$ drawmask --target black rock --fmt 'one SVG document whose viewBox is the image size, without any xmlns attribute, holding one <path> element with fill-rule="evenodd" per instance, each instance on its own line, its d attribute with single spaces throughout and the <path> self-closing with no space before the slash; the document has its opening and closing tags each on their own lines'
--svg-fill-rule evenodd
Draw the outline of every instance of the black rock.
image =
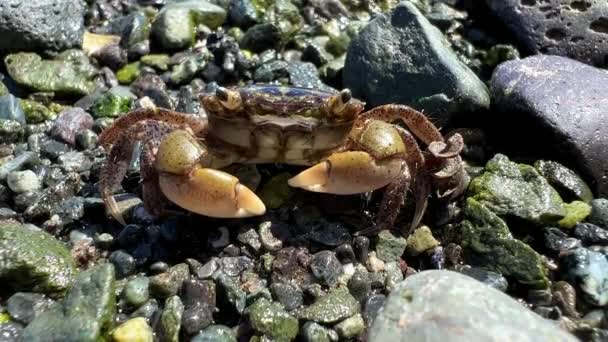
<svg viewBox="0 0 608 342">
<path fill-rule="evenodd" d="M 349 282 L 348 287 L 351 294 L 356 299 L 361 302 L 365 301 L 371 292 L 371 283 L 369 273 L 365 268 L 361 268 L 356 270 Z"/>
<path fill-rule="evenodd" d="M 343 224 L 339 223 L 322 223 L 321 225 L 315 226 L 309 236 L 311 240 L 325 246 L 334 247 L 338 246 L 342 244 L 349 243 L 352 239 L 350 232 L 347 227 Z"/>
<path fill-rule="evenodd" d="M 255 52 L 261 52 L 265 50 L 278 47 L 281 42 L 281 32 L 279 27 L 272 23 L 263 23 L 250 27 L 245 33 L 241 39 L 241 47 Z"/>
<path fill-rule="evenodd" d="M 492 124 L 496 131 L 496 139 L 505 139 L 515 153 L 540 155 L 574 165 L 591 187 L 601 196 L 608 195 L 608 163 L 604 163 L 608 156 L 608 121 L 606 117 L 608 105 L 605 100 L 605 90 L 608 86 L 608 74 L 602 70 L 563 57 L 540 55 L 514 61 L 505 62 L 496 69 L 491 80 L 491 87 L 496 103 L 496 107 L 502 114 L 492 118 Z M 512 131 L 518 131 L 518 138 L 513 140 Z"/>
<path fill-rule="evenodd" d="M 336 257 L 334 253 L 330 251 L 320 251 L 312 256 L 310 265 L 313 275 L 318 279 L 325 285 L 332 287 L 337 283 L 339 277 L 342 272 L 342 265 Z"/>
<path fill-rule="evenodd" d="M 549 227 L 544 230 L 544 242 L 545 246 L 554 256 L 558 256 L 561 252 L 581 247 L 581 241 L 577 239 L 569 237 L 568 235 L 559 228 Z"/>
<path fill-rule="evenodd" d="M 246 29 L 258 22 L 258 17 L 256 9 L 254 5 L 251 0 L 232 0 L 230 3 L 229 13 L 228 14 L 231 22 L 235 25 L 241 28 Z"/>
<path fill-rule="evenodd" d="M 608 231 L 593 224 L 589 223 L 578 223 L 575 227 L 574 232 L 574 236 L 582 241 L 583 245 L 604 245 L 608 244 Z"/>
<path fill-rule="evenodd" d="M 119 250 L 111 253 L 109 259 L 113 263 L 115 267 L 116 272 L 116 276 L 118 279 L 123 278 L 131 274 L 135 271 L 136 264 L 135 263 L 135 259 L 131 255 L 124 251 Z"/>
<path fill-rule="evenodd" d="M 288 70 L 290 83 L 295 86 L 299 87 L 308 88 L 312 88 L 331 92 L 336 90 L 324 84 L 320 79 L 318 70 L 314 64 L 309 62 L 290 62 Z"/>
<path fill-rule="evenodd" d="M 370 241 L 368 237 L 362 236 L 358 236 L 354 238 L 353 243 L 354 250 L 358 261 L 364 265 L 367 261 L 369 253 Z"/>
<path fill-rule="evenodd" d="M 187 334 L 192 335 L 196 334 L 201 330 L 205 328 L 213 323 L 213 308 L 206 304 L 202 303 L 198 303 L 186 307 L 183 313 L 181 323 L 182 327 Z"/>
<path fill-rule="evenodd" d="M 288 63 L 282 60 L 274 60 L 265 63 L 261 65 L 256 69 L 254 73 L 253 78 L 256 82 L 271 82 L 287 76 L 289 75 L 288 71 L 289 65 Z"/>
<path fill-rule="evenodd" d="M 113 70 L 117 70 L 123 66 L 127 63 L 127 51 L 117 44 L 112 44 L 106 46 L 99 51 L 94 55 L 98 61 L 102 66 L 106 66 Z"/>
<path fill-rule="evenodd" d="M 423 111 L 441 125 L 449 121 L 454 112 L 471 112 L 489 107 L 490 101 L 489 92 L 484 84 L 458 57 L 452 50 L 441 32 L 427 20 L 424 16 L 411 2 L 405 1 L 400 3 L 393 11 L 379 15 L 374 19 L 352 40 L 347 53 L 343 73 L 344 85 L 352 90 L 354 96 L 362 99 L 372 106 L 390 103 L 406 104 Z"/>
<path fill-rule="evenodd" d="M 491 10 L 509 29 L 528 53 L 566 56 L 587 63 L 602 67 L 608 65 L 608 41 L 605 36 L 608 31 L 608 3 L 602 0 L 569 1 L 553 0 L 540 1 L 532 0 L 485 0 Z"/>
<path fill-rule="evenodd" d="M 136 96 L 140 97 L 148 96 L 153 101 L 156 106 L 171 109 L 175 108 L 173 101 L 168 92 L 167 86 L 160 76 L 154 74 L 146 73 L 137 78 L 131 85 L 131 89 Z"/>
<path fill-rule="evenodd" d="M 302 290 L 292 285 L 283 283 L 274 283 L 270 285 L 270 290 L 274 298 L 284 306 L 286 310 L 290 311 L 299 307 L 303 304 L 303 294 Z"/>
<path fill-rule="evenodd" d="M 363 306 L 363 316 L 369 327 L 376 317 L 379 311 L 382 307 L 386 299 L 386 296 L 382 294 L 373 294 L 368 297 Z"/>
<path fill-rule="evenodd" d="M 0 6 L 0 51 L 49 50 L 60 51 L 81 45 L 84 31 L 84 19 L 85 3 L 79 0 L 40 0 L 32 1 L 10 0 L 2 0 Z"/>
<path fill-rule="evenodd" d="M 351 245 L 349 244 L 343 244 L 339 246 L 335 249 L 335 251 L 336 255 L 341 262 L 343 264 L 354 263 L 356 260 L 355 254 Z"/>
</svg>

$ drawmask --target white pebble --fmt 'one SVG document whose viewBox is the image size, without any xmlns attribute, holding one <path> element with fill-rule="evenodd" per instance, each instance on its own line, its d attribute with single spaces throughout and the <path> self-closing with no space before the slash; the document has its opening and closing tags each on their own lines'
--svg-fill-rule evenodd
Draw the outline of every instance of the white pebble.
<svg viewBox="0 0 608 342">
<path fill-rule="evenodd" d="M 8 174 L 7 178 L 7 182 L 9 187 L 13 192 L 17 193 L 21 193 L 29 191 L 34 191 L 40 189 L 40 182 L 37 176 L 33 171 L 29 170 L 23 171 L 14 171 Z"/>
</svg>

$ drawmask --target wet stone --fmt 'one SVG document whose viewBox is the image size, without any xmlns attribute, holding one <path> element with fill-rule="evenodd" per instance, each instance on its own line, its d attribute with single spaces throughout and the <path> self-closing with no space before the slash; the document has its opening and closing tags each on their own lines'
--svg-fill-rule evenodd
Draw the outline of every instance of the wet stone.
<svg viewBox="0 0 608 342">
<path fill-rule="evenodd" d="M 325 295 L 319 298 L 312 304 L 298 311 L 298 318 L 308 320 L 320 323 L 329 324 L 337 322 L 360 312 L 359 302 L 350 294 L 346 288 L 341 287 L 332 290 Z"/>
<path fill-rule="evenodd" d="M 594 199 L 591 203 L 592 209 L 591 214 L 588 221 L 603 228 L 608 230 L 608 199 L 603 198 Z"/>
<path fill-rule="evenodd" d="M 151 323 L 153 318 L 159 309 L 159 305 L 157 299 L 150 299 L 134 311 L 129 317 L 132 318 L 141 317 L 145 319 L 149 323 Z"/>
<path fill-rule="evenodd" d="M 406 238 L 394 236 L 389 230 L 382 230 L 378 235 L 378 240 L 376 244 L 376 251 L 378 258 L 386 262 L 394 261 L 398 261 L 402 256 L 407 244 Z"/>
<path fill-rule="evenodd" d="M 363 264 L 366 264 L 368 256 L 370 244 L 370 241 L 368 237 L 362 236 L 358 236 L 353 239 L 353 245 L 356 256 L 358 261 Z"/>
<path fill-rule="evenodd" d="M 260 299 L 248 308 L 251 325 L 253 329 L 274 339 L 282 341 L 289 341 L 295 338 L 298 333 L 299 324 L 297 319 L 286 312 L 282 308 L 279 304 L 273 303 L 265 299 Z"/>
<path fill-rule="evenodd" d="M 334 91 L 334 89 L 327 85 L 322 82 L 320 78 L 319 73 L 316 67 L 313 63 L 307 62 L 291 62 L 288 69 L 290 83 L 295 86 L 300 87 L 317 89 L 327 91 Z"/>
<path fill-rule="evenodd" d="M 74 145 L 76 141 L 76 135 L 93 127 L 93 117 L 81 108 L 75 107 L 73 108 L 66 109 L 60 112 L 54 123 L 51 133 L 52 136 L 70 144 Z"/>
<path fill-rule="evenodd" d="M 309 342 L 328 342 L 332 341 L 330 338 L 330 334 L 329 329 L 317 323 L 313 322 L 306 322 L 302 328 L 302 333 L 304 341 Z"/>
<path fill-rule="evenodd" d="M 229 303 L 231 304 L 238 313 L 242 313 L 244 311 L 246 304 L 246 294 L 240 286 L 238 279 L 228 276 L 221 272 L 217 272 L 220 273 L 214 280 L 217 282 L 219 290 L 220 288 L 227 298 Z"/>
<path fill-rule="evenodd" d="M 64 143 L 54 140 L 47 140 L 42 143 L 40 150 L 41 155 L 50 159 L 55 160 L 60 156 L 70 151 L 71 151 L 71 147 Z"/>
<path fill-rule="evenodd" d="M 130 92 L 126 87 L 118 86 L 111 89 L 98 99 L 92 106 L 91 111 L 95 118 L 108 117 L 117 117 L 130 111 L 133 103 L 136 98 L 136 96 Z"/>
<path fill-rule="evenodd" d="M 109 257 L 110 262 L 114 264 L 116 272 L 116 277 L 119 279 L 123 278 L 131 274 L 135 271 L 136 264 L 135 263 L 135 259 L 131 255 L 124 251 L 119 250 L 111 253 Z"/>
<path fill-rule="evenodd" d="M 184 307 L 179 297 L 177 296 L 171 296 L 165 300 L 165 306 L 160 316 L 160 320 L 158 324 L 158 328 L 157 335 L 161 340 L 169 342 L 178 342 L 182 319 L 184 311 Z"/>
<path fill-rule="evenodd" d="M 6 308 L 12 319 L 25 325 L 29 324 L 32 320 L 50 307 L 54 302 L 43 295 L 42 294 L 26 292 L 17 292 L 8 299 L 6 303 Z"/>
<path fill-rule="evenodd" d="M 272 23 L 263 23 L 252 26 L 248 29 L 240 40 L 240 44 L 242 48 L 258 53 L 271 48 L 276 48 L 281 41 L 281 32 L 279 27 Z"/>
<path fill-rule="evenodd" d="M 226 326 L 220 325 L 211 325 L 194 337 L 191 341 L 194 342 L 237 342 L 236 336 L 232 329 Z"/>
<path fill-rule="evenodd" d="M 372 294 L 366 299 L 363 305 L 363 316 L 367 324 L 371 326 L 372 321 L 373 322 L 381 308 L 382 308 L 386 300 L 386 296 L 382 294 Z"/>
<path fill-rule="evenodd" d="M 181 288 L 184 281 L 188 279 L 189 275 L 189 268 L 187 264 L 181 263 L 169 268 L 166 272 L 150 277 L 150 291 L 153 296 L 159 298 L 166 298 L 177 294 Z"/>
<path fill-rule="evenodd" d="M 149 279 L 144 276 L 138 276 L 127 281 L 127 282 L 123 290 L 122 296 L 124 297 L 127 303 L 133 307 L 139 307 L 146 303 L 150 297 L 149 290 Z"/>
<path fill-rule="evenodd" d="M 243 256 L 238 257 L 224 257 L 220 259 L 220 267 L 221 271 L 225 273 L 226 275 L 235 277 L 238 276 L 246 270 L 253 268 L 253 262 L 250 258 Z"/>
<path fill-rule="evenodd" d="M 549 182 L 560 194 L 565 201 L 580 200 L 589 204 L 593 199 L 593 193 L 589 187 L 580 176 L 573 171 L 558 163 L 553 161 L 540 160 L 535 162 L 534 166 Z"/>
<path fill-rule="evenodd" d="M 253 252 L 257 254 L 261 251 L 262 245 L 259 235 L 254 228 L 244 228 L 237 236 L 237 240 L 242 243 L 246 246 Z"/>
<path fill-rule="evenodd" d="M 342 272 L 342 265 L 336 257 L 334 253 L 330 251 L 322 251 L 313 255 L 311 261 L 310 265 L 312 272 L 317 279 L 321 281 L 322 284 L 332 287 L 337 283 L 339 277 Z"/>
<path fill-rule="evenodd" d="M 213 308 L 208 305 L 204 303 L 197 303 L 185 308 L 182 318 L 181 324 L 183 329 L 187 334 L 191 335 L 195 334 L 210 325 L 213 321 Z"/>
<path fill-rule="evenodd" d="M 336 255 L 342 264 L 353 263 L 357 260 L 356 259 L 355 254 L 351 245 L 349 244 L 343 244 L 339 246 L 335 249 L 335 251 Z"/>
<path fill-rule="evenodd" d="M 556 256 L 560 254 L 561 252 L 576 248 L 581 247 L 581 241 L 575 238 L 569 237 L 565 232 L 558 228 L 550 227 L 545 229 L 544 234 L 544 244 L 546 248 L 550 251 Z"/>
<path fill-rule="evenodd" d="M 145 97 L 145 96 L 149 97 L 156 106 L 170 109 L 174 108 L 174 102 L 169 93 L 166 85 L 159 75 L 149 73 L 141 75 L 131 84 L 130 88 L 135 95 L 139 98 Z"/>
<path fill-rule="evenodd" d="M 349 339 L 354 338 L 360 335 L 364 332 L 365 328 L 365 323 L 360 313 L 352 316 L 337 324 L 334 328 L 338 334 L 342 339 Z"/>
<path fill-rule="evenodd" d="M 255 9 L 254 1 L 250 0 L 236 0 L 230 2 L 230 6 L 228 14 L 231 23 L 241 28 L 247 28 L 257 23 L 259 19 L 256 8 Z"/>
<path fill-rule="evenodd" d="M 415 256 L 426 251 L 436 247 L 439 243 L 433 236 L 431 231 L 428 226 L 421 226 L 414 231 L 407 239 L 407 244 L 406 251 L 411 255 Z"/>
<path fill-rule="evenodd" d="M 302 291 L 294 286 L 288 284 L 280 283 L 274 283 L 270 285 L 270 290 L 273 296 L 278 302 L 282 304 L 287 311 L 293 310 L 299 307 L 303 304 L 303 295 Z"/>
<path fill-rule="evenodd" d="M 196 269 L 195 274 L 199 279 L 208 279 L 212 277 L 215 272 L 219 269 L 219 262 L 217 258 L 213 258 L 200 267 Z"/>
<path fill-rule="evenodd" d="M 8 120 L 15 121 L 21 124 L 26 124 L 26 119 L 25 114 L 21 106 L 19 99 L 14 96 L 10 94 L 0 96 L 0 120 Z"/>
<path fill-rule="evenodd" d="M 92 162 L 84 153 L 75 151 L 71 151 L 66 153 L 59 156 L 57 161 L 58 161 L 62 169 L 66 172 L 81 172 L 89 170 L 92 166 Z"/>
<path fill-rule="evenodd" d="M 253 78 L 256 82 L 270 82 L 286 77 L 290 74 L 288 72 L 289 64 L 282 60 L 273 60 L 268 62 L 264 63 L 257 68 L 254 73 Z"/>
<path fill-rule="evenodd" d="M 283 245 L 283 241 L 285 241 L 292 235 L 289 231 L 289 227 L 282 223 L 278 223 L 271 221 L 266 221 L 261 223 L 258 227 L 258 231 L 260 238 L 261 243 L 264 249 L 270 252 L 276 252 L 280 250 Z"/>
<path fill-rule="evenodd" d="M 577 286 L 586 300 L 593 305 L 602 306 L 608 304 L 608 288 L 604 285 L 608 283 L 608 258 L 604 253 L 584 248 L 579 248 L 564 254 L 560 259 L 560 263 L 564 269 L 566 279 Z"/>
<path fill-rule="evenodd" d="M 400 267 L 397 262 L 390 262 L 386 263 L 385 270 L 385 286 L 386 290 L 390 292 L 404 277 Z"/>
<path fill-rule="evenodd" d="M 368 296 L 371 292 L 371 282 L 369 277 L 369 273 L 366 269 L 361 267 L 357 267 L 353 275 L 348 283 L 348 288 L 353 297 L 359 301 L 359 302 L 363 302 Z"/>
<path fill-rule="evenodd" d="M 21 193 L 30 191 L 34 191 L 38 190 L 41 186 L 40 181 L 35 173 L 29 170 L 25 170 L 23 171 L 14 171 L 8 174 L 7 179 L 7 183 L 10 189 L 16 193 Z"/>
<path fill-rule="evenodd" d="M 310 234 L 310 239 L 320 244 L 325 246 L 334 247 L 338 246 L 342 244 L 349 243 L 352 239 L 350 232 L 346 226 L 340 223 L 322 223 L 316 226 L 315 226 Z"/>
<path fill-rule="evenodd" d="M 310 256 L 306 250 L 302 248 L 288 247 L 278 251 L 278 252 L 272 264 L 272 282 L 280 282 L 292 284 L 297 287 L 301 287 L 306 281 L 308 274 L 308 268 L 310 261 Z"/>
<path fill-rule="evenodd" d="M 608 231 L 601 228 L 593 224 L 589 223 L 578 223 L 575 227 L 574 232 L 574 236 L 581 240 L 584 245 L 604 245 L 608 244 Z"/>
<path fill-rule="evenodd" d="M 564 204 L 564 208 L 566 213 L 564 217 L 559 221 L 558 220 L 558 224 L 561 228 L 571 229 L 578 223 L 586 219 L 590 215 L 591 211 L 591 206 L 585 202 L 579 201 L 572 201 L 574 202 Z"/>
</svg>

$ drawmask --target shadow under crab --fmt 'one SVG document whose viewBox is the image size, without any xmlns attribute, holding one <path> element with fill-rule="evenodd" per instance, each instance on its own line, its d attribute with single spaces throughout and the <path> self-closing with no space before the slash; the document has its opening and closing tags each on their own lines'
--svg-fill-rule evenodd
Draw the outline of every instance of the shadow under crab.
<svg viewBox="0 0 608 342">
<path fill-rule="evenodd" d="M 380 106 L 364 112 L 364 103 L 352 97 L 348 89 L 333 93 L 301 88 L 269 85 L 254 85 L 240 88 L 219 88 L 216 93 L 201 95 L 201 103 L 207 113 L 207 117 L 181 113 L 161 108 L 145 108 L 133 111 L 120 118 L 100 135 L 100 144 L 110 151 L 107 163 L 101 174 L 100 192 L 113 217 L 124 224 L 112 194 L 118 188 L 127 171 L 133 145 L 142 140 L 141 171 L 144 206 L 156 217 L 163 213 L 167 199 L 186 210 L 211 217 L 230 218 L 263 215 L 266 210 L 264 203 L 235 177 L 219 169 L 234 163 L 284 163 L 309 167 L 288 181 L 289 185 L 316 192 L 349 195 L 385 188 L 382 202 L 373 226 L 359 233 L 369 234 L 385 229 L 391 229 L 408 191 L 412 189 L 416 202 L 416 210 L 409 229 L 415 228 L 420 222 L 433 186 L 439 198 L 453 198 L 463 192 L 466 182 L 464 169 L 459 154 L 463 147 L 462 137 L 457 133 L 445 139 L 436 127 L 421 113 L 407 106 L 392 104 Z M 417 139 L 427 146 L 425 150 L 420 149 Z M 400 120 L 408 129 L 396 124 Z"/>
</svg>

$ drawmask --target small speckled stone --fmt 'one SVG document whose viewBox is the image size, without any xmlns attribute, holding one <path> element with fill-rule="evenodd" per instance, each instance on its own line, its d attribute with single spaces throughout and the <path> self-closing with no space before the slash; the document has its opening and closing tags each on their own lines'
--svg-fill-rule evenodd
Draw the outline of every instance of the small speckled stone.
<svg viewBox="0 0 608 342">
<path fill-rule="evenodd" d="M 385 284 L 386 290 L 390 292 L 402 279 L 403 281 L 403 275 L 399 266 L 398 262 L 392 262 L 386 263 L 385 272 L 386 273 Z"/>
<path fill-rule="evenodd" d="M 179 297 L 177 296 L 172 296 L 167 299 L 165 303 L 165 307 L 160 317 L 158 336 L 162 341 L 173 342 L 179 342 L 179 334 L 182 317 L 184 311 L 184 307 Z"/>
<path fill-rule="evenodd" d="M 591 214 L 588 221 L 605 229 L 608 229 L 608 199 L 603 198 L 594 199 L 591 203 L 592 209 Z"/>
<path fill-rule="evenodd" d="M 257 331 L 279 341 L 290 341 L 295 338 L 298 333 L 298 320 L 283 310 L 281 306 L 262 298 L 249 307 L 249 316 L 252 328 Z"/>
<path fill-rule="evenodd" d="M 352 316 L 337 324 L 334 328 L 342 339 L 349 339 L 354 338 L 362 334 L 365 329 L 365 324 L 361 315 L 357 314 Z"/>
<path fill-rule="evenodd" d="M 333 290 L 324 296 L 320 297 L 311 305 L 299 311 L 299 318 L 314 321 L 320 323 L 331 324 L 353 315 L 359 313 L 360 309 L 359 304 L 355 298 L 349 293 L 347 288 L 341 287 Z"/>
<path fill-rule="evenodd" d="M 34 172 L 30 170 L 25 170 L 23 171 L 14 171 L 8 174 L 7 179 L 7 184 L 11 190 L 17 193 L 21 193 L 29 191 L 37 191 L 40 187 L 40 182 L 38 178 Z"/>
<path fill-rule="evenodd" d="M 211 325 L 204 330 L 193 338 L 190 342 L 235 342 L 237 341 L 235 333 L 229 327 L 221 325 Z"/>
<path fill-rule="evenodd" d="M 177 294 L 183 283 L 189 276 L 189 268 L 187 264 L 181 263 L 169 268 L 166 272 L 150 277 L 150 292 L 155 297 L 162 298 L 166 298 Z"/>
<path fill-rule="evenodd" d="M 386 300 L 386 296 L 382 294 L 373 294 L 368 297 L 363 306 L 363 316 L 368 325 L 372 325 L 371 324 L 384 304 Z"/>
<path fill-rule="evenodd" d="M 252 252 L 257 253 L 260 251 L 262 246 L 259 235 L 253 228 L 249 228 L 244 230 L 237 235 L 237 240 L 247 246 Z"/>
<path fill-rule="evenodd" d="M 118 342 L 151 342 L 154 340 L 153 335 L 153 331 L 144 318 L 138 317 L 129 320 L 117 327 L 112 334 L 113 341 Z"/>
<path fill-rule="evenodd" d="M 312 272 L 316 278 L 320 280 L 324 285 L 330 286 L 334 286 L 337 282 L 339 277 L 342 272 L 342 265 L 338 260 L 333 252 L 329 251 L 320 251 L 312 256 L 310 265 Z"/>
<path fill-rule="evenodd" d="M 436 247 L 439 243 L 433 236 L 431 231 L 428 226 L 421 226 L 414 231 L 407 239 L 407 251 L 409 255 L 415 256 L 423 252 Z"/>
<path fill-rule="evenodd" d="M 289 284 L 279 283 L 274 283 L 270 285 L 270 290 L 274 298 L 284 306 L 286 310 L 290 311 L 299 307 L 303 304 L 303 295 L 301 290 L 296 287 Z"/>
<path fill-rule="evenodd" d="M 127 302 L 134 307 L 139 307 L 149 300 L 149 279 L 143 276 L 139 276 L 129 280 L 126 284 L 123 291 L 123 295 Z"/>
<path fill-rule="evenodd" d="M 367 261 L 368 256 L 369 252 L 370 242 L 369 238 L 368 238 L 364 236 L 358 236 L 354 238 L 353 243 L 354 250 L 358 261 L 364 265 Z"/>
<path fill-rule="evenodd" d="M 302 329 L 303 338 L 305 342 L 330 342 L 331 340 L 329 336 L 329 330 L 323 326 L 317 323 L 313 322 L 306 322 Z"/>
<path fill-rule="evenodd" d="M 407 244 L 407 240 L 402 237 L 397 237 L 392 234 L 389 230 L 382 230 L 378 235 L 378 240 L 376 244 L 376 249 L 377 257 L 382 260 L 386 262 L 394 261 L 398 261 L 401 257 L 405 249 Z"/>
<path fill-rule="evenodd" d="M 283 242 L 279 239 L 273 235 L 272 226 L 273 225 L 271 221 L 265 221 L 258 226 L 258 231 L 262 245 L 264 249 L 270 252 L 275 252 L 280 250 L 283 246 Z"/>
</svg>

